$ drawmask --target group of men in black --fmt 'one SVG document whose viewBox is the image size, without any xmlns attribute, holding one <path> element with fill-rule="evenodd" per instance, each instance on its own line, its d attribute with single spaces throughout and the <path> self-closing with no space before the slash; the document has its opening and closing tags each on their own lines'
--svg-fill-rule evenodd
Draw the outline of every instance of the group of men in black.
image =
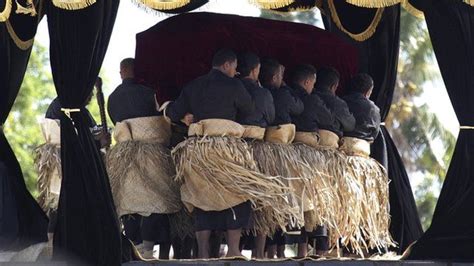
<svg viewBox="0 0 474 266">
<path fill-rule="evenodd" d="M 263 128 L 288 124 L 294 124 L 298 132 L 317 132 L 321 130 L 331 131 L 339 137 L 348 136 L 372 142 L 379 132 L 380 119 L 379 108 L 369 99 L 374 85 L 372 78 L 366 74 L 356 74 L 344 89 L 344 94 L 341 98 L 335 94 L 339 87 L 340 76 L 336 69 L 328 67 L 316 68 L 308 64 L 299 65 L 290 71 L 289 75 L 285 75 L 285 67 L 273 58 L 259 58 L 256 54 L 248 52 L 237 55 L 230 49 L 221 49 L 214 55 L 210 72 L 192 81 L 184 87 L 178 99 L 167 106 L 164 113 L 172 121 L 171 149 L 184 139 L 187 126 L 208 119 L 223 119 L 233 121 L 243 125 L 255 126 Z M 252 210 L 248 201 L 223 211 L 206 211 L 195 207 L 192 214 L 198 251 L 192 257 L 207 258 L 216 252 L 210 252 L 209 239 L 225 230 L 228 249 L 227 256 L 239 256 L 243 247 L 242 242 L 251 243 L 251 248 L 257 248 L 249 238 L 250 233 L 242 234 L 242 229 L 247 230 Z M 152 214 L 146 217 L 138 214 L 129 214 L 121 217 L 125 235 L 136 245 L 146 252 L 152 252 L 154 244 L 160 244 L 160 258 L 168 259 L 171 243 L 176 258 L 191 258 L 191 249 L 194 244 L 195 239 L 187 237 L 188 243 L 183 245 L 183 241 L 176 241 L 171 238 L 169 216 L 174 214 Z M 162 115 L 153 90 L 137 83 L 134 79 L 134 60 L 130 58 L 121 61 L 120 72 L 123 82 L 108 98 L 108 113 L 114 124 L 129 119 Z M 299 237 L 285 237 L 280 229 L 275 235 L 266 239 L 257 239 L 257 246 L 264 246 L 268 257 L 283 256 L 284 244 L 292 241 L 300 245 L 298 256 L 306 256 L 309 234 L 302 233 Z M 317 237 L 317 249 L 323 252 L 328 248 L 324 228 L 320 228 L 312 235 Z M 59 115 L 53 115 L 53 110 L 57 103 L 53 104 L 47 114 L 47 118 L 58 119 Z M 262 259 L 265 254 L 257 251 L 254 255 Z M 288 77 L 286 84 L 283 77 Z"/>
</svg>

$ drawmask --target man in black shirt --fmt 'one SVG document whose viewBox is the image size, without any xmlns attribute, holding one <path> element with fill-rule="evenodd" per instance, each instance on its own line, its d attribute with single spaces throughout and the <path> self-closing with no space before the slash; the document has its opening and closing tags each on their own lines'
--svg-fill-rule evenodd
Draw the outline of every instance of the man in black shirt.
<svg viewBox="0 0 474 266">
<path fill-rule="evenodd" d="M 357 74 L 351 81 L 346 94 L 343 98 L 346 102 L 356 121 L 354 130 L 344 130 L 344 136 L 356 138 L 364 140 L 368 142 L 373 142 L 378 135 L 381 121 L 380 112 L 379 108 L 370 99 L 374 84 L 372 78 L 366 74 Z"/>
<path fill-rule="evenodd" d="M 209 73 L 192 81 L 184 87 L 179 98 L 174 102 L 170 103 L 166 113 L 173 122 L 180 122 L 190 112 L 193 116 L 193 122 L 197 122 L 201 120 L 213 118 L 224 119 L 234 121 L 237 119 L 237 114 L 245 116 L 251 115 L 254 111 L 255 107 L 251 97 L 240 80 L 233 77 L 236 75 L 237 59 L 231 61 L 225 61 L 223 64 L 220 60 L 213 63 L 213 67 Z"/>
<path fill-rule="evenodd" d="M 243 125 L 257 126 L 264 128 L 272 124 L 275 118 L 275 108 L 272 95 L 269 90 L 266 89 L 261 86 L 258 79 L 260 71 L 260 61 L 257 55 L 250 53 L 243 53 L 239 58 L 238 70 L 240 74 L 240 79 L 251 96 L 255 104 L 255 112 L 245 115 L 239 115 L 238 122 Z"/>
<path fill-rule="evenodd" d="M 298 97 L 293 96 L 289 88 L 283 83 L 284 67 L 272 58 L 263 60 L 259 78 L 263 86 L 271 92 L 275 107 L 275 119 L 271 125 L 277 126 L 292 123 L 291 115 L 292 116 L 300 115 L 304 107 L 302 102 Z"/>
<path fill-rule="evenodd" d="M 120 62 L 120 75 L 123 83 L 115 89 L 109 97 L 108 102 L 108 113 L 114 124 L 131 119 L 140 124 L 143 129 L 148 128 L 148 134 L 152 133 L 152 129 L 159 126 L 157 122 L 160 114 L 156 109 L 155 98 L 155 93 L 152 89 L 136 83 L 134 79 L 134 58 L 126 58 Z M 164 213 L 152 213 L 148 216 L 142 216 L 136 213 L 134 214 L 127 214 L 120 217 L 124 226 L 126 236 L 136 244 L 142 244 L 141 250 L 146 257 L 151 257 L 154 244 L 160 244 L 160 259 L 167 259 L 169 255 L 170 245 L 170 230 L 168 214 Z M 167 164 L 169 163 L 164 157 L 162 161 L 154 160 L 153 163 L 156 163 L 156 168 L 154 173 L 142 172 L 142 178 L 150 178 L 147 182 L 149 186 L 159 179 L 167 176 L 167 173 L 159 173 L 161 164 Z M 128 178 L 125 172 L 118 176 L 119 179 Z M 128 129 L 132 131 L 141 130 L 140 128 L 136 129 L 129 126 Z M 120 191 L 127 191 L 126 187 L 119 187 Z M 170 175 L 169 180 L 165 179 L 165 184 L 172 180 Z M 148 127 L 148 123 L 154 123 L 154 126 Z M 156 201 L 161 197 L 152 197 Z M 154 202 L 158 205 L 162 205 L 162 202 Z M 136 206 L 135 210 L 140 210 L 140 206 Z M 128 167 L 129 172 L 135 170 Z M 132 132 L 132 135 L 136 134 L 141 132 Z M 121 144 L 118 140 L 117 147 Z M 155 149 L 157 153 L 161 152 L 157 149 Z M 168 192 L 168 188 L 162 187 Z M 154 142 L 149 139 L 149 143 Z M 137 183 L 136 186 L 143 185 Z M 113 153 L 114 147 L 110 152 Z M 154 158 L 160 158 L 159 155 Z M 140 156 L 137 152 L 136 156 Z M 136 165 L 132 164 L 132 168 Z"/>
<path fill-rule="evenodd" d="M 292 86 L 295 90 L 295 92 L 301 99 L 304 105 L 304 111 L 298 116 L 292 118 L 296 126 L 297 133 L 295 141 L 300 142 L 301 140 L 297 138 L 301 134 L 313 133 L 318 135 L 320 124 L 329 124 L 334 121 L 334 117 L 325 105 L 319 96 L 313 93 L 314 86 L 317 79 L 316 70 L 312 65 L 299 65 L 292 71 Z M 309 224 L 309 220 L 304 223 L 308 223 L 302 232 L 302 236 L 299 241 L 298 250 L 298 256 L 306 256 L 307 252 L 308 231 L 313 231 L 307 227 L 308 226 L 314 226 L 313 224 Z M 307 213 L 312 213 L 310 209 Z M 307 146 L 299 146 L 305 148 Z"/>
<path fill-rule="evenodd" d="M 237 58 L 233 51 L 226 49 L 222 49 L 215 54 L 212 61 L 212 68 L 209 73 L 194 80 L 184 87 L 178 99 L 174 102 L 170 103 L 165 112 L 172 122 L 178 123 L 190 113 L 193 117 L 193 121 L 185 120 L 184 123 L 197 122 L 208 119 L 221 119 L 225 120 L 236 121 L 237 115 L 248 116 L 252 114 L 255 110 L 254 104 L 252 98 L 243 85 L 241 81 L 235 78 L 237 63 Z M 250 215 L 251 208 L 249 202 L 245 202 L 221 211 L 205 211 L 198 206 L 194 206 L 193 214 L 195 218 L 196 236 L 198 242 L 199 258 L 209 258 L 209 241 L 211 230 L 226 230 L 226 233 L 229 250 L 226 256 L 240 256 L 239 244 L 241 228 L 247 225 Z M 190 176 L 185 176 L 185 178 L 193 178 Z"/>
<path fill-rule="evenodd" d="M 134 58 L 126 58 L 120 62 L 120 73 L 122 81 L 122 84 L 117 87 L 111 94 L 108 99 L 108 113 L 111 119 L 114 124 L 123 120 L 132 118 L 154 116 L 159 115 L 159 113 L 156 109 L 155 100 L 155 91 L 142 85 L 136 83 L 134 79 Z"/>
<path fill-rule="evenodd" d="M 250 126 L 256 126 L 261 128 L 265 128 L 272 124 L 275 118 L 275 108 L 272 95 L 268 89 L 262 88 L 258 79 L 260 71 L 260 60 L 258 56 L 252 53 L 244 53 L 239 56 L 237 69 L 240 74 L 240 78 L 255 103 L 256 111 L 245 116 L 239 115 L 238 122 L 243 125 Z M 263 259 L 264 257 L 266 235 L 261 232 L 256 232 L 255 248 L 256 253 L 251 254 L 258 259 Z M 252 149 L 257 145 L 266 145 L 265 143 L 257 141 L 248 141 L 249 144 Z M 254 151 L 253 155 L 258 164 L 263 160 Z M 253 241 L 254 236 L 250 233 L 246 237 Z"/>
<path fill-rule="evenodd" d="M 316 69 L 310 65 L 299 65 L 294 70 L 292 76 L 292 86 L 296 93 L 302 101 L 304 106 L 304 110 L 300 115 L 292 117 L 297 131 L 306 132 L 318 132 L 320 125 L 324 124 L 329 125 L 335 121 L 334 116 L 326 106 L 322 100 L 318 95 L 312 93 L 313 91 L 316 80 Z"/>
<path fill-rule="evenodd" d="M 322 131 L 328 131 L 333 133 L 332 135 L 336 134 L 338 137 L 334 136 L 333 147 L 338 148 L 338 139 L 341 138 L 344 132 L 352 131 L 355 126 L 355 117 L 351 114 L 345 101 L 338 97 L 336 93 L 339 83 L 339 73 L 334 68 L 324 67 L 319 69 L 317 74 L 318 78 L 313 92 L 321 98 L 327 107 L 334 116 L 334 121 L 329 124 L 319 124 L 321 141 L 323 141 L 322 145 L 332 144 L 330 140 L 324 140 L 323 138 L 327 138 L 331 137 L 331 133 L 327 134 L 322 134 Z"/>
</svg>

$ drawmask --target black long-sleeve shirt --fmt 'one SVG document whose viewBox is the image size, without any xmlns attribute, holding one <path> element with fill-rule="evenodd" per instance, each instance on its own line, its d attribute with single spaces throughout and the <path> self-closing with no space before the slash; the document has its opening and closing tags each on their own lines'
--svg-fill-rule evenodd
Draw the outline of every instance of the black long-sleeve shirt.
<svg viewBox="0 0 474 266">
<path fill-rule="evenodd" d="M 124 120 L 133 118 L 155 116 L 161 114 L 156 110 L 155 99 L 155 92 L 149 88 L 136 83 L 131 79 L 124 79 L 121 85 L 119 85 L 109 97 L 107 107 L 109 116 L 114 124 Z"/>
<path fill-rule="evenodd" d="M 275 108 L 272 93 L 271 95 L 270 91 L 260 86 L 257 81 L 252 80 L 248 78 L 243 78 L 242 82 L 247 90 L 251 96 L 255 104 L 255 110 L 253 113 L 245 115 L 238 114 L 238 122 L 243 125 L 249 125 L 262 127 L 264 128 L 272 124 L 275 118 Z"/>
<path fill-rule="evenodd" d="M 301 114 L 303 112 L 304 106 L 302 101 L 292 93 L 292 89 L 286 86 L 282 86 L 281 88 L 269 88 L 270 91 L 273 97 L 275 108 L 275 119 L 272 125 L 276 126 L 286 124 L 292 123 L 292 116 L 296 116 Z"/>
<path fill-rule="evenodd" d="M 344 133 L 345 136 L 358 138 L 366 140 L 372 142 L 378 136 L 381 121 L 380 112 L 379 108 L 370 100 L 366 98 L 363 94 L 359 93 L 352 93 L 343 97 L 356 120 L 356 124 L 354 130 L 345 132 Z"/>
<path fill-rule="evenodd" d="M 319 124 L 319 128 L 331 131 L 335 133 L 340 137 L 342 137 L 344 132 L 349 132 L 355 129 L 355 120 L 354 116 L 350 112 L 346 102 L 337 96 L 332 93 L 329 89 L 325 88 L 316 88 L 314 93 L 322 99 L 326 106 L 331 112 L 334 116 L 334 121 L 329 124 Z"/>
<path fill-rule="evenodd" d="M 318 95 L 314 94 L 308 94 L 303 88 L 298 85 L 294 85 L 295 91 L 302 101 L 304 105 L 304 111 L 299 115 L 294 117 L 293 121 L 296 126 L 296 131 L 309 132 L 317 132 L 319 129 L 319 125 L 327 125 L 332 124 L 335 120 L 334 116 L 326 106 L 322 99 Z"/>
<path fill-rule="evenodd" d="M 251 97 L 239 79 L 229 77 L 220 71 L 213 68 L 208 74 L 200 77 L 191 82 L 183 88 L 181 94 L 177 100 L 169 105 L 166 112 L 172 121 L 177 123 L 183 118 L 186 113 L 190 113 L 194 115 L 194 122 L 206 119 L 216 118 L 236 121 L 237 113 L 244 115 L 252 114 L 255 110 L 255 106 Z"/>
</svg>

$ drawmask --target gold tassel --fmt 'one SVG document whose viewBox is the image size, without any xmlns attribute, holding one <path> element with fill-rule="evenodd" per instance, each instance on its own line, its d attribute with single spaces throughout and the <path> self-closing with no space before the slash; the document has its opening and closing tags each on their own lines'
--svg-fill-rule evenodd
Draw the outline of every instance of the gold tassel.
<svg viewBox="0 0 474 266">
<path fill-rule="evenodd" d="M 361 7 L 372 8 L 379 8 L 386 7 L 398 4 L 402 2 L 404 0 L 346 0 L 347 3 L 357 6 Z"/>
<path fill-rule="evenodd" d="M 32 47 L 34 41 L 34 37 L 26 41 L 21 40 L 16 33 L 13 28 L 9 20 L 6 20 L 5 22 L 7 29 L 8 32 L 13 41 L 19 49 L 23 50 L 27 50 Z"/>
<path fill-rule="evenodd" d="M 423 11 L 420 10 L 413 6 L 409 1 L 410 0 L 403 0 L 403 1 L 401 4 L 401 5 L 407 12 L 416 17 L 422 19 L 424 19 L 424 15 Z M 474 1 L 473 2 L 474 4 Z"/>
<path fill-rule="evenodd" d="M 10 15 L 12 6 L 12 0 L 6 0 L 4 10 L 0 12 L 0 22 L 4 22 L 7 21 Z"/>
<path fill-rule="evenodd" d="M 69 10 L 77 10 L 81 9 L 86 8 L 96 3 L 96 0 L 52 0 L 54 6 L 58 8 Z"/>
<path fill-rule="evenodd" d="M 28 0 L 26 4 L 26 6 L 22 6 L 19 2 L 18 4 L 18 0 L 16 0 L 17 10 L 16 9 L 16 14 L 21 14 L 33 16 L 36 16 L 37 14 L 33 1 L 34 0 Z"/>
<path fill-rule="evenodd" d="M 180 8 L 190 3 L 190 0 L 135 0 L 138 4 L 143 5 L 149 8 L 157 10 L 170 10 Z"/>
<path fill-rule="evenodd" d="M 249 2 L 263 9 L 275 9 L 285 7 L 295 2 L 293 1 L 295 0 L 249 0 Z"/>
<path fill-rule="evenodd" d="M 382 17 L 385 8 L 381 8 L 377 9 L 376 13 L 372 21 L 368 27 L 367 29 L 360 33 L 352 33 L 347 30 L 342 24 L 338 15 L 337 12 L 336 8 L 334 4 L 334 0 L 328 0 L 328 4 L 330 11 L 332 19 L 338 28 L 349 36 L 355 40 L 360 42 L 364 41 L 368 39 L 374 34 L 379 23 Z"/>
</svg>

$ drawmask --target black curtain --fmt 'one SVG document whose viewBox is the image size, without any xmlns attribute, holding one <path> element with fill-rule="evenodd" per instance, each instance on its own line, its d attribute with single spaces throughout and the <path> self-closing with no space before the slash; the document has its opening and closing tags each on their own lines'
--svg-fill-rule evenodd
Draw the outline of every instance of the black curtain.
<svg viewBox="0 0 474 266">
<path fill-rule="evenodd" d="M 409 259 L 444 259 L 458 261 L 474 261 L 474 216 L 473 212 L 474 192 L 474 129 L 461 128 L 455 149 L 435 211 L 431 226 L 417 243 L 413 247 Z M 443 79 L 458 119 L 461 126 L 474 126 L 474 12 L 474 8 L 458 0 L 426 0 L 419 4 L 424 11 L 430 36 Z"/>
<path fill-rule="evenodd" d="M 326 29 L 341 36 L 358 48 L 359 52 L 359 71 L 370 74 L 374 80 L 374 90 L 371 98 L 380 109 L 383 122 L 386 118 L 391 106 L 396 81 L 399 47 L 400 19 L 400 5 L 385 8 L 381 19 L 374 34 L 368 39 L 362 42 L 355 41 L 344 33 L 332 22 L 328 6 L 324 5 L 328 17 L 324 17 Z M 397 149 L 384 125 L 381 125 L 381 132 L 372 146 L 372 156 L 387 168 L 390 181 L 389 187 L 391 220 L 390 232 L 399 246 L 396 250 L 400 254 L 423 233 L 409 179 L 406 171 Z M 346 29 L 354 33 L 359 33 L 364 31 L 375 16 L 376 9 L 359 8 L 341 1 L 334 1 L 341 22 Z"/>
<path fill-rule="evenodd" d="M 58 212 L 58 220 L 54 237 L 54 259 L 76 260 L 97 265 L 119 265 L 121 260 L 121 249 L 119 225 L 107 175 L 101 155 L 91 134 L 85 109 L 86 100 L 92 91 L 107 49 L 118 9 L 119 0 L 98 0 L 95 4 L 83 9 L 71 11 L 56 8 L 49 2 L 47 11 L 50 40 L 50 53 L 52 72 L 56 88 L 62 108 L 80 109 L 80 112 L 71 112 L 70 117 L 63 115 L 61 119 L 61 142 L 62 184 Z"/>
<path fill-rule="evenodd" d="M 47 229 L 48 219 L 26 187 L 20 166 L 1 128 L 0 129 L 0 191 L 1 195 L 0 208 L 0 250 L 15 250 L 24 248 L 29 245 L 41 242 L 47 241 Z M 24 77 L 32 47 L 22 50 L 17 47 L 8 33 L 6 23 L 0 23 L 0 128 L 5 122 L 20 88 Z M 14 2 L 9 22 L 12 30 L 23 40 L 31 39 L 35 35 L 38 21 L 36 17 L 15 14 L 16 4 Z"/>
</svg>

